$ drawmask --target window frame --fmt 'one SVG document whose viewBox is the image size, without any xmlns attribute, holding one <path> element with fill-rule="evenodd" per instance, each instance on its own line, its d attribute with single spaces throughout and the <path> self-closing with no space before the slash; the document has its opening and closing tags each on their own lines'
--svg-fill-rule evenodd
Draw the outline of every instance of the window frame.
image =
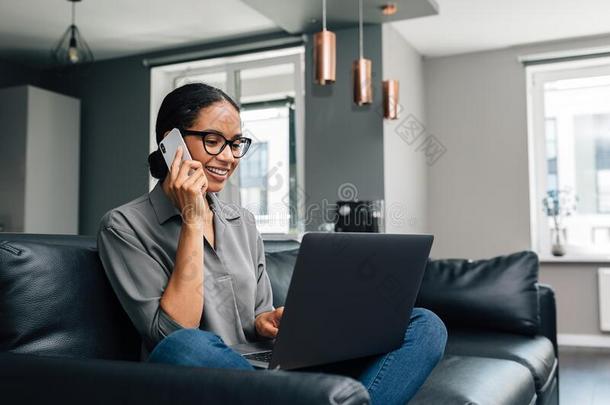
<svg viewBox="0 0 610 405">
<path fill-rule="evenodd" d="M 530 211 L 530 229 L 531 247 L 543 260 L 554 261 L 610 261 L 610 255 L 599 254 L 588 252 L 583 248 L 570 246 L 571 253 L 560 258 L 551 257 L 550 236 L 550 231 L 547 218 L 544 212 L 542 200 L 547 193 L 547 163 L 544 100 L 544 84 L 553 81 L 591 76 L 610 75 L 610 57 L 601 57 L 572 61 L 526 66 L 527 116 L 529 179 Z"/>
</svg>

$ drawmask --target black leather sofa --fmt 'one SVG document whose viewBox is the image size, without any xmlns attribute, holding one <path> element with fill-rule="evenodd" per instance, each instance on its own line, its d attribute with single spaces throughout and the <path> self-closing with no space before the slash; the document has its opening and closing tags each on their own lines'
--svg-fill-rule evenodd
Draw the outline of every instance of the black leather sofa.
<svg viewBox="0 0 610 405">
<path fill-rule="evenodd" d="M 3 403 L 62 402 L 163 404 L 168 403 L 369 404 L 368 394 L 361 384 L 349 377 L 303 372 L 220 370 L 140 363 L 140 340 L 111 290 L 97 256 L 94 238 L 74 236 L 13 234 L 0 234 L 0 387 Z M 558 404 L 558 376 L 554 294 L 549 287 L 537 285 L 537 260 L 532 253 L 524 252 L 490 261 L 474 262 L 455 260 L 430 261 L 417 304 L 434 310 L 449 327 L 449 341 L 445 357 L 410 404 Z M 283 303 L 298 250 L 297 242 L 265 242 L 267 266 L 273 286 L 275 305 Z"/>
</svg>

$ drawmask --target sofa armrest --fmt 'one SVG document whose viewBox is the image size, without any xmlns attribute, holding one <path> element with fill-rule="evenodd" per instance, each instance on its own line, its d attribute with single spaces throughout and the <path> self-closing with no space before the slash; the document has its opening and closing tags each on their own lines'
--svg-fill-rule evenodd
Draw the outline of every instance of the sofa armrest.
<svg viewBox="0 0 610 405">
<path fill-rule="evenodd" d="M 370 399 L 364 386 L 351 378 L 327 374 L 262 370 L 253 371 L 198 368 L 158 364 L 90 359 L 74 359 L 7 353 L 0 353 L 0 390 L 4 400 L 13 398 L 20 403 L 94 403 L 191 404 L 220 403 L 243 404 L 261 403 L 272 404 L 368 404 Z"/>
<path fill-rule="evenodd" d="M 558 356 L 557 332 L 556 313 L 556 306 L 555 293 L 551 286 L 543 284 L 539 284 L 539 291 L 538 293 L 539 301 L 540 323 L 539 334 L 548 338 L 553 344 L 556 358 Z"/>
</svg>

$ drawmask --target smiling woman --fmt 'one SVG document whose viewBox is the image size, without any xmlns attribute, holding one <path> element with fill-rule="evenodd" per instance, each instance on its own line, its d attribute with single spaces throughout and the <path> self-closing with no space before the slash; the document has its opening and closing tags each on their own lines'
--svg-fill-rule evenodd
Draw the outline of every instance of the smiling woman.
<svg viewBox="0 0 610 405">
<path fill-rule="evenodd" d="M 245 207 L 254 214 L 258 229 L 264 237 L 287 237 L 297 238 L 304 230 L 305 195 L 304 188 L 304 96 L 303 46 L 266 51 L 258 51 L 227 57 L 220 57 L 159 66 L 151 68 L 151 118 L 159 109 L 160 101 L 167 91 L 191 83 L 205 83 L 221 89 L 231 96 L 240 106 L 241 131 L 245 137 L 252 138 L 254 142 L 237 170 L 227 181 L 219 195 L 222 199 Z M 155 134 L 151 134 L 150 151 L 155 150 L 158 142 Z M 223 134 L 231 140 L 234 134 Z M 209 134 L 204 145 L 209 145 Z"/>
<path fill-rule="evenodd" d="M 156 133 L 158 143 L 174 128 L 180 129 L 192 160 L 182 160 L 182 152 L 179 148 L 169 169 L 158 149 L 149 155 L 151 174 L 159 180 L 151 192 L 108 212 L 102 219 L 98 235 L 98 245 L 101 259 L 111 284 L 130 318 L 142 337 L 145 355 L 172 332 L 185 328 L 198 330 L 200 334 L 216 335 L 226 344 L 237 344 L 275 336 L 282 312 L 273 308 L 271 287 L 265 268 L 263 244 L 252 213 L 241 207 L 223 202 L 217 197 L 247 151 L 251 141 L 241 135 L 239 108 L 227 94 L 217 88 L 201 83 L 180 86 L 165 97 L 157 114 Z"/>
<path fill-rule="evenodd" d="M 196 135 L 205 141 L 208 134 L 215 134 L 216 137 L 207 141 L 217 140 L 220 146 L 220 139 L 225 132 L 229 138 L 241 136 L 241 126 L 239 116 L 239 107 L 228 95 L 221 90 L 204 84 L 189 84 L 178 88 L 167 95 L 163 101 L 158 113 L 155 128 L 157 145 L 173 127 L 180 129 L 183 135 Z M 149 155 L 149 163 L 152 177 L 159 179 L 165 179 L 168 169 L 159 149 Z M 195 161 L 203 153 L 207 154 L 206 160 L 213 156 L 219 155 L 222 150 L 210 148 L 214 153 L 208 153 L 208 149 L 205 144 L 191 136 L 186 136 L 185 141 Z M 203 131 L 195 130 L 194 125 L 200 126 Z M 219 166 L 225 169 L 229 168 L 225 163 Z M 223 150 L 226 143 L 221 146 Z"/>
</svg>

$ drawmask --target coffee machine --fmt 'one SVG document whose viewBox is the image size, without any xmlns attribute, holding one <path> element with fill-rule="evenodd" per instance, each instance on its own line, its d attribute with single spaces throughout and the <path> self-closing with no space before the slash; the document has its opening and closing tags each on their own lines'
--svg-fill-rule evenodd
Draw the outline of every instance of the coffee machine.
<svg viewBox="0 0 610 405">
<path fill-rule="evenodd" d="M 361 201 L 337 201 L 337 208 L 335 226 L 335 232 L 365 232 L 380 233 L 384 232 L 383 209 L 383 200 L 365 200 Z"/>
</svg>

